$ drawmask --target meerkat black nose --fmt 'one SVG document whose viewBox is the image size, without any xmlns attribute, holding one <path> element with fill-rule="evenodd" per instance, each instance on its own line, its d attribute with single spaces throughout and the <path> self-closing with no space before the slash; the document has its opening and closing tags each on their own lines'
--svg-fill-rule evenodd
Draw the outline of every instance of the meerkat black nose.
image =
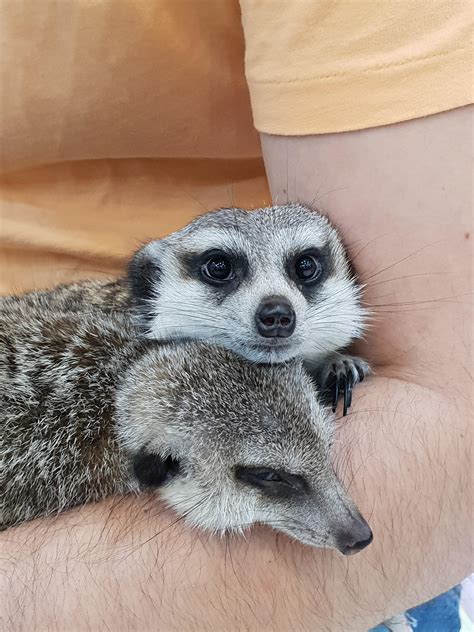
<svg viewBox="0 0 474 632">
<path fill-rule="evenodd" d="M 373 534 L 370 528 L 363 518 L 361 517 L 354 520 L 351 527 L 343 529 L 336 535 L 336 541 L 338 550 L 345 555 L 351 555 L 360 551 L 369 545 L 373 539 Z"/>
<path fill-rule="evenodd" d="M 295 313 L 292 307 L 285 299 L 278 297 L 264 300 L 260 305 L 256 314 L 256 321 L 258 332 L 265 337 L 290 337 L 294 331 L 296 323 L 296 318 Z"/>
</svg>

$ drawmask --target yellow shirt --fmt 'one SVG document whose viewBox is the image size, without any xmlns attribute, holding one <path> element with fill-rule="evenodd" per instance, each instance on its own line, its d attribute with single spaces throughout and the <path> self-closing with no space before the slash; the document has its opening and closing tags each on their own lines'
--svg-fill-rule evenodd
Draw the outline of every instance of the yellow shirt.
<svg viewBox="0 0 474 632">
<path fill-rule="evenodd" d="M 3 0 L 0 4 L 1 55 L 0 100 L 0 292 L 12 292 L 64 282 L 71 279 L 117 273 L 129 253 L 145 239 L 159 237 L 179 227 L 205 209 L 224 205 L 259 206 L 269 202 L 257 130 L 279 134 L 305 134 L 334 132 L 386 124 L 435 113 L 472 102 L 472 0 L 241 0 L 169 0 Z"/>
</svg>

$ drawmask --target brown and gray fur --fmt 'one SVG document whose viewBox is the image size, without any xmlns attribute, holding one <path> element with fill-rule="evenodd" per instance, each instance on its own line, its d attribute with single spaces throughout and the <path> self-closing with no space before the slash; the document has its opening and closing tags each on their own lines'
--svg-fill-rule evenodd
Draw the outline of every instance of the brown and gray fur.
<svg viewBox="0 0 474 632">
<path fill-rule="evenodd" d="M 370 542 L 372 533 L 332 471 L 330 456 L 334 416 L 319 403 L 315 389 L 298 359 L 272 366 L 254 365 L 227 350 L 198 342 L 175 344 L 145 343 L 140 339 L 127 307 L 127 294 L 119 284 L 86 283 L 0 300 L 0 446 L 1 490 L 0 523 L 3 528 L 114 494 L 140 491 L 143 487 L 156 487 L 162 498 L 191 524 L 212 531 L 240 531 L 257 522 L 267 524 L 307 544 L 337 548 L 344 553 L 354 553 Z"/>
<path fill-rule="evenodd" d="M 37 292 L 18 297 L 0 297 L 0 305 L 1 497 L 0 523 L 6 525 L 62 510 L 70 506 L 101 498 L 107 495 L 129 491 L 128 472 L 117 441 L 115 430 L 115 398 L 117 381 L 129 365 L 143 350 L 127 315 L 119 311 L 111 313 L 97 308 L 99 300 L 108 305 L 108 285 L 98 282 L 61 286 L 50 292 Z"/>
</svg>

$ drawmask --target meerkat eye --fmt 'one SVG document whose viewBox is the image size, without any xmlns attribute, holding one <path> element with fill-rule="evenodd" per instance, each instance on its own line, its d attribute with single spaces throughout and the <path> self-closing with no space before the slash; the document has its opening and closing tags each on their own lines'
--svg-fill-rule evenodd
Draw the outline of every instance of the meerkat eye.
<svg viewBox="0 0 474 632">
<path fill-rule="evenodd" d="M 308 254 L 304 254 L 297 259 L 295 263 L 295 272 L 298 279 L 304 283 L 308 283 L 316 280 L 321 275 L 322 269 L 321 263 L 314 255 Z"/>
<path fill-rule="evenodd" d="M 270 470 L 266 470 L 268 471 L 262 470 L 258 475 L 259 479 L 263 481 L 282 482 L 282 478 L 281 477 L 277 472 Z"/>
<path fill-rule="evenodd" d="M 230 258 L 224 254 L 216 253 L 207 259 L 201 268 L 201 273 L 205 280 L 222 283 L 232 280 L 234 277 L 234 270 Z"/>
<path fill-rule="evenodd" d="M 275 470 L 270 468 L 243 466 L 237 466 L 235 469 L 235 475 L 238 480 L 257 488 L 268 495 L 281 497 L 288 496 L 303 492 L 307 490 L 309 486 L 302 476 L 279 470 Z"/>
</svg>

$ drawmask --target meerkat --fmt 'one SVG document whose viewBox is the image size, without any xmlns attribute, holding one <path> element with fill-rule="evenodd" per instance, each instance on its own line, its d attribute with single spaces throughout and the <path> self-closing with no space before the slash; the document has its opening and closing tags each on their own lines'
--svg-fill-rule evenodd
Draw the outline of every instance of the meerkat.
<svg viewBox="0 0 474 632">
<path fill-rule="evenodd" d="M 201 216 L 182 229 L 165 238 L 149 242 L 136 253 L 129 266 L 129 282 L 139 324 L 147 338 L 161 340 L 191 339 L 209 342 L 222 346 L 253 362 L 277 363 L 301 356 L 319 384 L 322 394 L 331 396 L 334 411 L 340 394 L 344 396 L 344 415 L 351 404 L 352 387 L 370 373 L 369 364 L 363 359 L 345 354 L 343 350 L 352 342 L 362 336 L 366 328 L 369 314 L 362 302 L 362 289 L 355 276 L 338 231 L 324 216 L 300 203 L 246 211 L 236 208 L 221 209 Z"/>
<path fill-rule="evenodd" d="M 270 366 L 251 363 L 228 349 L 198 341 L 157 343 L 145 341 L 136 328 L 130 310 L 116 308 L 128 295 L 119 285 L 91 282 L 0 300 L 0 465 L 1 477 L 0 524 L 4 528 L 111 495 L 153 490 L 191 525 L 213 532 L 240 532 L 256 523 L 268 525 L 307 545 L 337 549 L 344 554 L 353 554 L 371 543 L 372 532 L 332 470 L 330 453 L 333 431 L 333 413 L 319 402 L 316 389 L 299 358 Z M 114 304 L 114 309 L 101 309 L 104 295 Z"/>
</svg>

